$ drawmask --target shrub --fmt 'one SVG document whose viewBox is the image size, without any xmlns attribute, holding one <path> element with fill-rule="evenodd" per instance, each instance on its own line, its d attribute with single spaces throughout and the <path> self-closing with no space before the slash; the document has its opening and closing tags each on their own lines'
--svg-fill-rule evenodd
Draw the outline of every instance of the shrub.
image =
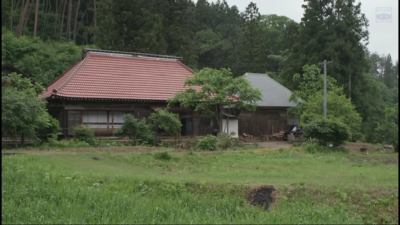
<svg viewBox="0 0 400 225">
<path fill-rule="evenodd" d="M 217 145 L 218 139 L 216 136 L 210 135 L 206 135 L 206 136 L 199 140 L 198 144 L 197 144 L 196 148 L 203 150 L 210 151 L 215 151 L 217 149 Z"/>
<path fill-rule="evenodd" d="M 89 127 L 82 124 L 81 125 L 75 126 L 74 129 L 74 137 L 76 140 L 83 141 L 92 145 L 94 144 L 94 131 Z"/>
<path fill-rule="evenodd" d="M 229 135 L 225 133 L 222 132 L 217 135 L 218 140 L 217 145 L 217 146 L 223 149 L 225 149 L 233 147 L 235 143 L 234 139 Z"/>
<path fill-rule="evenodd" d="M 58 141 L 53 139 L 49 139 L 49 142 L 41 146 L 41 148 L 56 148 L 60 149 L 69 148 L 86 148 L 91 146 L 87 143 L 87 142 L 74 139 L 72 139 L 68 141 Z"/>
<path fill-rule="evenodd" d="M 51 116 L 49 115 L 48 114 L 49 123 L 47 126 L 41 125 L 35 132 L 37 137 L 42 143 L 48 141 L 52 138 L 54 139 L 54 136 L 57 140 L 57 135 L 60 129 L 59 121 Z"/>
<path fill-rule="evenodd" d="M 168 160 L 169 160 L 173 157 L 172 156 L 168 151 L 159 151 L 155 152 L 153 156 L 154 156 L 155 159 Z"/>
<path fill-rule="evenodd" d="M 327 146 L 329 144 L 333 144 L 333 146 L 338 146 L 344 142 L 349 139 L 350 135 L 348 127 L 344 124 L 338 121 L 330 119 L 323 118 L 321 119 L 317 119 L 307 124 L 303 127 L 305 137 L 309 137 L 318 139 L 318 143 L 323 146 Z"/>
<path fill-rule="evenodd" d="M 136 145 L 139 143 L 139 139 L 140 139 L 147 144 L 154 144 L 154 135 L 151 131 L 150 126 L 146 121 L 145 119 L 137 119 L 131 114 L 127 114 L 123 116 L 124 122 L 124 123 L 121 128 L 116 131 L 115 134 L 119 136 L 126 136 L 133 141 Z"/>
<path fill-rule="evenodd" d="M 234 146 L 237 147 L 243 147 L 244 146 L 244 142 L 242 140 L 234 139 L 235 143 L 234 141 Z"/>
<path fill-rule="evenodd" d="M 178 115 L 170 112 L 169 113 L 167 109 L 157 109 L 152 113 L 149 118 L 150 119 L 152 120 L 152 127 L 154 131 L 156 131 L 161 130 L 165 132 L 169 135 L 175 136 L 179 134 L 181 130 L 182 125 Z"/>
</svg>

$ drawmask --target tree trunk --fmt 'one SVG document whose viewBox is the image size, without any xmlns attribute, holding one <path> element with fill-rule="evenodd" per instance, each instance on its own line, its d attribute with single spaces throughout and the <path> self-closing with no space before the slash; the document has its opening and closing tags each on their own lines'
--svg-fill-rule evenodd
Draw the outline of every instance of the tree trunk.
<svg viewBox="0 0 400 225">
<path fill-rule="evenodd" d="M 80 28 L 83 23 L 83 21 L 85 17 L 87 11 L 91 3 L 91 0 L 88 2 L 90 3 L 88 3 L 86 8 L 82 16 L 80 23 L 79 23 L 77 28 L 77 32 L 79 32 Z M 75 42 L 75 38 L 76 38 L 75 36 L 74 40 Z"/>
<path fill-rule="evenodd" d="M 351 101 L 351 73 L 349 76 L 349 90 L 348 97 Z"/>
<path fill-rule="evenodd" d="M 14 0 L 11 0 L 11 6 L 10 21 L 10 30 L 12 33 L 13 29 L 13 12 L 14 4 Z"/>
<path fill-rule="evenodd" d="M 36 3 L 35 16 L 34 29 L 33 38 L 37 37 L 36 36 L 37 28 L 38 18 L 38 14 L 39 0 L 36 0 Z"/>
<path fill-rule="evenodd" d="M 55 11 L 56 9 L 55 14 L 59 15 L 59 13 L 61 10 L 62 4 L 62 0 L 60 0 L 60 2 L 59 6 L 58 3 L 59 1 L 57 0 L 56 1 L 56 6 Z M 57 30 L 57 22 L 59 21 L 55 21 L 54 28 L 54 34 L 56 34 Z"/>
<path fill-rule="evenodd" d="M 43 11 L 45 14 L 44 18 L 44 22 L 42 30 L 42 43 L 43 43 L 45 36 L 47 21 L 47 16 L 48 12 L 52 11 L 51 10 L 51 3 L 49 3 L 49 0 L 47 0 L 47 4 L 46 5 L 46 0 L 44 0 L 44 7 Z"/>
<path fill-rule="evenodd" d="M 93 44 L 97 43 L 96 42 L 96 33 L 97 21 L 96 16 L 97 18 L 97 7 L 96 0 L 94 0 L 94 25 L 93 40 Z"/>
<path fill-rule="evenodd" d="M 63 9 L 61 21 L 60 32 L 60 36 L 59 41 L 63 40 L 62 39 L 62 36 L 64 21 L 65 10 L 66 6 L 67 0 L 64 0 L 64 4 Z"/>
<path fill-rule="evenodd" d="M 22 28 L 24 23 L 26 11 L 28 10 L 29 2 L 29 0 L 26 0 L 25 4 L 24 5 L 24 0 L 22 0 L 22 4 L 21 9 L 20 17 L 16 33 L 17 38 L 18 37 L 20 37 L 22 33 Z"/>
<path fill-rule="evenodd" d="M 25 32 L 29 18 L 29 17 L 33 4 L 30 4 L 30 0 L 28 0 L 29 5 L 30 5 L 27 15 L 25 15 L 25 19 L 23 28 L 22 33 L 24 36 Z"/>
<path fill-rule="evenodd" d="M 78 16 L 80 4 L 80 0 L 78 0 L 78 3 L 76 8 L 75 19 L 74 25 L 73 38 L 74 43 L 76 39 L 76 34 L 77 30 L 76 32 L 77 24 Z"/>
<path fill-rule="evenodd" d="M 24 142 L 25 138 L 25 137 L 23 133 L 21 136 L 21 147 L 25 146 L 24 145 L 25 140 Z"/>
<path fill-rule="evenodd" d="M 69 41 L 71 40 L 71 25 L 72 9 L 72 0 L 69 0 L 68 7 L 68 12 L 67 25 L 66 40 Z"/>
</svg>

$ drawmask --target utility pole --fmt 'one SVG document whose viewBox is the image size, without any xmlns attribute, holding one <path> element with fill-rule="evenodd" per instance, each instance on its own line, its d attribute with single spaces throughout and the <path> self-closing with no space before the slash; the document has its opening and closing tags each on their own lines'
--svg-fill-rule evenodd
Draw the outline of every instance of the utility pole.
<svg viewBox="0 0 400 225">
<path fill-rule="evenodd" d="M 327 70 L 326 65 L 327 67 L 327 63 L 332 63 L 333 61 L 334 60 L 327 62 L 325 59 L 322 63 L 320 62 L 319 64 L 323 64 L 324 66 L 324 102 L 323 109 L 324 117 L 328 116 L 327 115 L 327 72 L 326 72 Z"/>
</svg>

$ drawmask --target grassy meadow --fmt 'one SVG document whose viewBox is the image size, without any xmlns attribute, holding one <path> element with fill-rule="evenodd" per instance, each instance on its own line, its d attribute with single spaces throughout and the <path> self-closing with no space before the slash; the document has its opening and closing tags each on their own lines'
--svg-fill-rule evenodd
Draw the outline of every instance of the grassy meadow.
<svg viewBox="0 0 400 225">
<path fill-rule="evenodd" d="M 253 150 L 201 155 L 196 153 L 180 154 L 156 154 L 152 153 L 124 154 L 105 152 L 94 152 L 74 154 L 28 155 L 2 156 L 2 223 L 12 224 L 29 223 L 64 224 L 114 224 L 118 223 L 165 224 L 246 224 L 250 223 L 267 224 L 298 223 L 307 224 L 333 224 L 396 223 L 398 219 L 398 154 L 376 154 L 365 155 L 346 153 L 321 153 L 309 154 L 302 152 L 300 148 L 293 147 L 290 149 L 272 150 Z M 274 201 L 268 210 L 249 203 L 248 192 L 258 185 L 272 185 L 276 188 Z"/>
</svg>

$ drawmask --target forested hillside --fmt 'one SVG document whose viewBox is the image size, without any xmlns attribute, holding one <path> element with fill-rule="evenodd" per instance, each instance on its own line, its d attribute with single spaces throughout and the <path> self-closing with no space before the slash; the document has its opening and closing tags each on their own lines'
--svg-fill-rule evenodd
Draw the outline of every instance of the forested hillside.
<svg viewBox="0 0 400 225">
<path fill-rule="evenodd" d="M 377 142 L 380 138 L 374 130 L 385 120 L 385 107 L 391 107 L 398 103 L 398 61 L 393 62 L 390 55 L 368 52 L 368 21 L 360 10 L 360 4 L 352 0 L 327 0 L 323 2 L 315 0 L 304 1 L 305 13 L 300 23 L 280 15 L 260 15 L 256 4 L 252 3 L 242 12 L 235 6 L 230 5 L 225 1 L 218 1 L 211 3 L 206 0 L 193 1 L 189 0 L 2 0 L 2 62 L 10 62 L 46 86 L 82 57 L 82 47 L 173 55 L 183 57 L 184 63 L 197 71 L 203 67 L 222 68 L 231 68 L 234 75 L 238 76 L 247 72 L 266 73 L 294 91 L 299 88 L 299 84 L 293 81 L 293 74 L 302 72 L 303 66 L 307 64 L 317 64 L 325 59 L 334 61 L 328 67 L 328 75 L 336 79 L 339 86 L 343 87 L 347 96 L 355 105 L 357 110 L 363 119 L 363 133 L 366 141 Z"/>
</svg>

